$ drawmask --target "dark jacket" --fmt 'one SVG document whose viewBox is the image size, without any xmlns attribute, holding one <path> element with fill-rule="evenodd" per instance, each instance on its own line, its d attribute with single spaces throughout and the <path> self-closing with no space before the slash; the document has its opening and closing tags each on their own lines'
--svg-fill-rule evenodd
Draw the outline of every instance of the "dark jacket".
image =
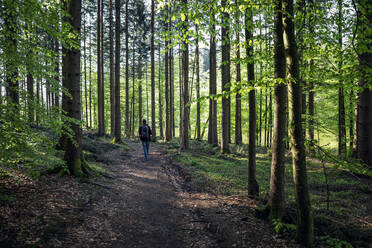
<svg viewBox="0 0 372 248">
<path fill-rule="evenodd" d="M 143 125 L 139 127 L 139 132 L 138 130 L 139 136 L 141 141 L 150 141 L 151 139 L 152 131 L 151 133 L 151 128 L 146 124 Z M 143 126 L 147 126 L 149 134 L 149 138 L 142 139 L 142 130 Z"/>
</svg>

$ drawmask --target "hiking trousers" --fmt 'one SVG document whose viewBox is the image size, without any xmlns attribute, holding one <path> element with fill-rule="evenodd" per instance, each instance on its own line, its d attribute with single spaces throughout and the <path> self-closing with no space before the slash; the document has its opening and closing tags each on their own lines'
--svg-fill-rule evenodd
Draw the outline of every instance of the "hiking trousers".
<svg viewBox="0 0 372 248">
<path fill-rule="evenodd" d="M 150 141 L 142 141 L 143 150 L 144 150 L 145 159 L 148 160 L 148 155 L 149 151 Z"/>
</svg>

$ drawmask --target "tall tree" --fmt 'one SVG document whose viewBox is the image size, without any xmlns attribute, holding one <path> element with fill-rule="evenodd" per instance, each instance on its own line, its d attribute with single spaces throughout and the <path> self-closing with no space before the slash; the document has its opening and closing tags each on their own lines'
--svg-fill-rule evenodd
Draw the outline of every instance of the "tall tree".
<svg viewBox="0 0 372 248">
<path fill-rule="evenodd" d="M 285 65 L 286 66 L 284 50 L 283 37 L 282 11 L 281 10 L 282 0 L 273 0 L 274 10 L 274 78 L 278 80 L 274 87 L 274 123 L 273 132 L 272 157 L 270 183 L 270 195 L 268 204 L 270 208 L 270 218 L 275 219 L 280 219 L 283 215 L 285 201 L 284 196 L 285 148 L 286 127 L 287 95 L 287 89 L 284 82 L 286 71 Z"/>
<path fill-rule="evenodd" d="M 314 153 L 314 146 L 315 142 L 314 137 L 314 100 L 315 96 L 314 87 L 314 83 L 311 79 L 308 83 L 308 119 L 309 117 L 308 124 L 308 131 L 309 149 L 308 149 L 310 154 Z M 314 15 L 314 4 L 313 0 L 309 0 L 309 7 L 310 11 L 309 20 L 309 35 L 312 36 L 314 29 L 313 31 Z M 311 73 L 313 70 L 313 61 L 312 57 L 309 57 L 308 64 L 308 69 Z M 311 44 L 308 45 L 311 46 Z"/>
<path fill-rule="evenodd" d="M 169 9 L 168 4 L 164 12 L 165 18 L 165 24 L 164 22 L 165 31 L 166 35 L 164 35 L 165 43 L 165 47 L 164 70 L 165 68 L 164 73 L 165 81 L 164 79 L 165 84 L 164 88 L 165 106 L 165 138 L 166 142 L 171 140 L 171 136 L 170 115 L 170 111 L 169 90 L 169 86 L 170 82 L 169 78 L 170 74 L 169 67 L 169 45 L 168 36 L 167 32 L 169 31 L 169 23 L 168 19 L 169 13 Z"/>
<path fill-rule="evenodd" d="M 130 131 L 129 114 L 129 15 L 128 8 L 129 0 L 126 0 L 125 7 L 125 52 L 126 50 L 125 64 L 126 68 L 125 69 L 125 132 L 127 139 L 130 135 Z"/>
<path fill-rule="evenodd" d="M 151 125 L 152 135 L 154 139 L 156 136 L 156 129 L 155 108 L 155 57 L 154 53 L 155 49 L 154 40 L 155 33 L 154 29 L 155 23 L 155 0 L 151 0 L 151 29 L 150 44 L 151 48 L 150 52 L 151 62 Z"/>
<path fill-rule="evenodd" d="M 189 77 L 189 53 L 187 32 L 188 32 L 188 0 L 182 0 L 182 10 L 185 17 L 184 21 L 182 23 L 182 27 L 181 31 L 182 33 L 181 37 L 183 37 L 182 44 L 182 67 L 183 93 L 182 110 L 183 112 L 182 125 L 181 150 L 188 149 L 189 147 L 189 104 L 188 106 L 189 100 L 189 87 L 188 83 Z"/>
<path fill-rule="evenodd" d="M 102 13 L 102 0 L 98 0 L 97 5 L 98 3 L 97 14 L 97 82 L 98 88 L 97 86 L 98 102 L 98 135 L 102 137 L 105 133 L 104 108 L 104 104 L 103 85 L 102 59 L 102 43 L 101 45 L 102 39 L 102 30 L 103 32 L 102 25 L 103 20 Z"/>
<path fill-rule="evenodd" d="M 283 37 L 286 61 L 288 71 L 287 78 L 289 82 L 289 122 L 290 140 L 292 155 L 293 173 L 295 192 L 297 207 L 297 228 L 296 237 L 298 242 L 306 246 L 311 247 L 313 246 L 314 236 L 314 230 L 312 213 L 309 193 L 307 181 L 305 149 L 303 140 L 301 110 L 301 86 L 298 84 L 299 80 L 299 64 L 297 47 L 295 35 L 293 16 L 293 0 L 283 0 L 282 4 L 283 8 L 283 28 L 284 30 Z"/>
<path fill-rule="evenodd" d="M 161 78 L 161 42 L 159 38 L 159 45 L 158 62 L 159 66 L 158 77 L 158 83 L 159 107 L 159 121 L 160 137 L 162 138 L 164 137 L 163 128 L 163 100 L 162 95 Z"/>
<path fill-rule="evenodd" d="M 8 100 L 9 105 L 16 108 L 16 113 L 19 113 L 19 90 L 18 71 L 17 62 L 15 58 L 17 53 L 17 16 L 17 8 L 16 3 L 11 0 L 5 0 L 4 3 L 4 32 L 6 41 L 6 45 L 3 49 L 4 54 L 6 54 L 5 59 L 6 93 Z"/>
<path fill-rule="evenodd" d="M 196 52 L 195 50 L 196 56 L 195 55 L 196 61 L 196 96 L 198 100 L 200 97 L 200 83 L 199 58 L 199 39 L 197 35 L 196 42 Z M 196 125 L 197 139 L 200 140 L 201 138 L 201 130 L 200 121 L 201 123 L 200 116 L 200 103 L 201 102 L 197 101 L 197 112 Z M 196 32 L 198 36 L 198 26 L 196 26 Z"/>
<path fill-rule="evenodd" d="M 222 28 L 221 26 L 222 59 L 221 66 L 222 82 L 221 86 L 222 88 L 222 92 L 225 93 L 230 91 L 229 85 L 231 80 L 230 69 L 230 54 L 229 23 L 229 15 L 228 8 L 226 0 L 221 0 L 221 5 L 223 13 L 222 12 L 221 18 Z M 221 153 L 230 153 L 229 147 L 230 139 L 229 131 L 230 133 L 229 124 L 229 119 L 230 109 L 229 111 L 230 103 L 230 97 L 227 95 L 222 97 L 222 130 L 221 149 Z"/>
<path fill-rule="evenodd" d="M 217 81 L 216 50 L 216 34 L 215 21 L 214 6 L 214 1 L 211 1 L 210 18 L 210 39 L 209 62 L 210 66 L 209 75 L 209 93 L 211 96 L 216 95 L 217 91 Z M 214 98 L 210 98 L 209 103 L 209 116 L 208 139 L 208 143 L 218 146 L 217 123 L 217 100 Z"/>
<path fill-rule="evenodd" d="M 112 0 L 109 0 L 109 30 L 110 56 L 110 118 L 111 122 L 110 123 L 110 130 L 111 136 L 114 136 L 115 128 L 115 96 L 116 98 L 115 91 L 115 78 L 116 68 L 114 68 L 114 43 L 113 38 L 114 40 L 113 21 L 113 5 Z M 118 13 L 116 13 L 116 21 L 117 23 L 117 19 Z M 118 34 L 116 29 L 116 31 L 116 37 Z M 119 38 L 120 36 L 120 29 L 119 31 Z M 120 17 L 120 13 L 119 16 Z"/>
<path fill-rule="evenodd" d="M 235 144 L 238 145 L 242 144 L 242 139 L 241 118 L 241 95 L 240 90 L 241 86 L 241 77 L 240 56 L 240 11 L 237 8 L 236 13 L 235 17 L 236 33 L 236 61 L 237 59 L 236 66 L 236 82 L 238 85 L 238 92 L 236 93 L 235 112 Z M 238 8 L 239 7 L 238 0 L 235 0 L 236 6 Z"/>
<path fill-rule="evenodd" d="M 115 117 L 114 122 L 115 122 L 114 127 L 114 131 L 115 139 L 116 143 L 121 141 L 121 121 L 120 100 L 120 45 L 121 47 L 120 40 L 120 35 L 121 21 L 120 17 L 121 7 L 121 1 L 119 0 L 115 0 L 116 17 L 115 26 L 116 24 L 115 31 L 115 80 L 114 78 L 115 85 L 114 92 L 115 96 L 114 103 L 115 112 L 114 117 Z"/>
<path fill-rule="evenodd" d="M 342 0 L 338 0 L 338 18 L 337 22 L 338 28 L 338 41 L 339 49 L 341 56 L 341 58 L 338 64 L 339 81 L 338 98 L 338 155 L 340 156 L 345 155 L 346 151 L 346 134 L 345 117 L 344 88 L 342 84 L 342 68 L 343 64 L 342 55 L 343 44 L 342 33 L 343 32 L 342 27 L 342 14 L 342 4 L 343 6 Z"/>
<path fill-rule="evenodd" d="M 80 48 L 64 44 L 63 49 L 63 55 L 62 59 L 63 63 L 63 86 L 70 95 L 63 93 L 62 102 L 62 107 L 68 117 L 78 122 L 81 120 L 80 84 Z M 64 132 L 62 139 L 64 143 L 62 147 L 64 148 L 65 152 L 64 158 L 71 174 L 75 176 L 81 176 L 83 172 L 82 167 L 82 134 L 81 127 L 76 122 L 66 121 L 63 126 L 66 130 L 71 130 L 72 134 L 68 137 Z M 71 25 L 70 33 L 76 33 L 80 36 L 81 28 L 81 0 L 77 0 L 73 1 L 64 1 L 66 12 L 69 14 L 63 19 Z M 75 38 L 75 42 L 78 42 L 78 38 Z"/>
<path fill-rule="evenodd" d="M 249 135 L 248 174 L 248 194 L 252 196 L 258 196 L 259 192 L 259 186 L 256 180 L 256 107 L 255 90 L 254 88 L 249 91 Z M 253 38 L 253 14 L 252 7 L 250 7 L 245 10 L 245 30 L 246 52 L 248 59 L 247 69 L 248 73 L 248 80 L 250 83 L 250 85 L 254 87 L 254 83 L 255 77 L 254 71 Z"/>
<path fill-rule="evenodd" d="M 360 76 L 361 74 L 359 85 L 361 88 L 359 95 L 358 109 L 357 124 L 357 148 L 358 156 L 362 162 L 366 164 L 370 167 L 372 167 L 372 91 L 370 87 L 372 84 L 372 76 L 371 78 L 372 70 L 372 32 L 370 24 L 372 19 L 372 0 L 357 0 L 357 13 L 359 21 L 359 25 L 357 30 L 358 34 L 359 42 L 357 51 L 359 60 Z"/>
</svg>

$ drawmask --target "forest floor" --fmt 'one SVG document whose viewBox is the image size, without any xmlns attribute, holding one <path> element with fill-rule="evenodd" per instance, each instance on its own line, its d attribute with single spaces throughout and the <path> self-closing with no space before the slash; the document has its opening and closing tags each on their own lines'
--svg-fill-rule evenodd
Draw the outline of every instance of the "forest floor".
<svg viewBox="0 0 372 248">
<path fill-rule="evenodd" d="M 101 170 L 101 175 L 89 180 L 78 180 L 68 176 L 61 176 L 44 173 L 36 181 L 19 170 L 3 170 L 0 177 L 0 247 L 173 247 L 297 247 L 294 243 L 276 235 L 269 223 L 255 218 L 254 211 L 257 206 L 257 202 L 243 194 L 231 196 L 219 196 L 200 191 L 196 192 L 191 190 L 189 175 L 184 174 L 180 166 L 174 165 L 164 146 L 157 144 L 151 144 L 149 161 L 144 161 L 141 143 L 125 139 L 126 145 L 113 145 L 106 139 L 87 135 L 84 140 L 85 155 L 90 163 Z"/>
<path fill-rule="evenodd" d="M 177 141 L 151 144 L 149 161 L 144 160 L 142 146 L 139 141 L 125 140 L 123 145 L 112 144 L 108 138 L 99 138 L 92 134 L 86 134 L 83 141 L 84 153 L 87 160 L 98 172 L 96 176 L 89 179 L 80 180 L 67 176 L 43 173 L 36 181 L 21 170 L 2 169 L 0 175 L 0 247 L 257 247 L 295 247 L 293 225 L 284 225 L 284 232 L 278 234 L 271 223 L 256 217 L 256 210 L 266 202 L 270 172 L 269 157 L 264 150 L 259 150 L 257 157 L 257 178 L 261 188 L 259 199 L 252 199 L 247 196 L 247 163 L 245 154 L 234 149 L 231 155 L 219 155 L 218 148 L 214 148 L 203 142 L 192 141 L 190 151 L 179 153 Z M 309 162 L 309 181 L 315 213 L 315 224 L 317 239 L 316 247 L 350 247 L 341 240 L 354 240 L 354 247 L 368 247 L 371 236 L 371 190 L 372 180 L 360 178 L 358 180 L 342 172 L 329 170 L 330 210 L 325 210 L 325 194 L 321 167 L 315 162 Z M 285 188 L 288 195 L 288 222 L 293 224 L 294 210 L 293 184 L 287 179 Z M 286 177 L 290 177 L 290 166 L 286 171 Z"/>
</svg>

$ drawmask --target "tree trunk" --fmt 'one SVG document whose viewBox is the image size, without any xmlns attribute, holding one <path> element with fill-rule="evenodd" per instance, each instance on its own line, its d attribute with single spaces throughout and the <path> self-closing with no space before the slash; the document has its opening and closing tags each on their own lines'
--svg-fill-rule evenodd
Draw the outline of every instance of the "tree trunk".
<svg viewBox="0 0 372 248">
<path fill-rule="evenodd" d="M 287 92 L 287 88 L 284 82 L 275 84 L 274 89 L 274 125 L 273 132 L 272 157 L 270 183 L 270 194 L 269 198 L 270 218 L 273 219 L 281 219 L 284 212 L 285 200 L 284 193 L 285 171 L 285 144 L 286 130 Z M 286 66 L 283 39 L 283 33 L 282 14 L 281 10 L 282 0 L 275 0 L 274 3 L 275 12 L 274 21 L 274 77 L 275 79 L 284 81 L 286 73 Z"/>
<path fill-rule="evenodd" d="M 142 124 L 143 113 L 142 94 L 142 62 L 141 55 L 139 56 L 138 67 L 138 121 L 140 127 Z"/>
<path fill-rule="evenodd" d="M 154 28 L 155 24 L 155 0 L 151 0 L 151 33 L 150 44 L 151 48 L 150 52 L 151 62 L 151 124 L 152 136 L 155 140 L 156 134 L 156 126 L 155 101 L 155 57 L 154 53 L 155 49 L 154 40 L 155 32 Z"/>
<path fill-rule="evenodd" d="M 161 79 L 161 45 L 159 40 L 159 52 L 158 56 L 159 64 L 159 70 L 158 85 L 159 91 L 158 89 L 159 99 L 159 119 L 160 137 L 162 138 L 164 137 L 163 128 L 163 107 L 162 100 L 163 102 L 162 96 Z"/>
<path fill-rule="evenodd" d="M 125 133 L 127 138 L 130 137 L 129 109 L 129 27 L 129 17 L 128 6 L 129 0 L 126 0 L 125 7 L 125 47 L 126 55 L 125 59 L 126 63 L 125 74 L 125 121 Z"/>
<path fill-rule="evenodd" d="M 77 121 L 81 120 L 80 88 L 80 50 L 75 48 L 69 48 L 63 47 L 63 86 L 71 96 L 63 94 L 62 105 L 63 109 L 68 117 Z M 65 151 L 64 159 L 68 166 L 70 173 L 75 176 L 82 176 L 82 138 L 81 127 L 75 122 L 66 121 L 63 126 L 68 130 L 67 127 L 72 131 L 71 136 L 67 136 L 63 133 L 64 139 L 63 137 L 64 142 L 63 147 Z M 74 31 L 80 34 L 81 30 L 81 0 L 76 0 L 65 3 L 66 10 L 69 16 L 64 18 L 66 22 L 70 23 L 72 30 L 70 32 Z"/>
<path fill-rule="evenodd" d="M 121 5 L 120 0 L 115 0 L 116 17 L 115 26 L 116 24 L 115 31 L 115 72 L 114 87 L 115 85 L 114 92 L 114 118 L 114 133 L 116 143 L 121 141 L 121 113 L 120 102 L 121 104 L 120 97 L 120 45 L 121 47 L 120 40 L 120 30 L 121 26 L 120 19 L 120 7 Z"/>
<path fill-rule="evenodd" d="M 350 91 L 349 100 L 349 138 L 350 136 L 349 143 L 349 149 L 351 155 L 353 153 L 353 149 L 354 131 L 354 101 L 355 95 L 354 97 L 354 92 L 353 87 Z"/>
<path fill-rule="evenodd" d="M 216 60 L 216 36 L 215 38 L 216 33 L 215 22 L 214 10 L 212 7 L 211 12 L 211 26 L 209 58 L 210 62 L 209 77 L 209 94 L 212 96 L 216 95 L 217 91 L 217 74 L 216 69 L 217 71 Z M 209 100 L 209 117 L 208 138 L 208 142 L 213 145 L 218 146 L 217 122 L 217 100 L 213 98 Z"/>
<path fill-rule="evenodd" d="M 341 58 L 338 65 L 339 78 L 338 101 L 338 155 L 340 156 L 344 156 L 346 152 L 346 137 L 345 116 L 344 93 L 344 91 L 342 79 L 342 68 L 343 64 L 342 55 L 343 51 L 342 50 L 343 43 L 342 38 L 342 0 L 338 0 L 338 39 Z"/>
<path fill-rule="evenodd" d="M 237 26 L 236 35 L 236 40 L 237 44 L 236 51 L 236 58 L 238 61 L 236 64 L 236 82 L 239 86 L 238 87 L 238 92 L 236 93 L 235 114 L 235 144 L 238 145 L 242 144 L 242 139 L 241 118 L 241 94 L 239 90 L 240 90 L 241 86 L 241 77 L 240 56 L 240 16 L 239 11 L 236 11 L 235 21 Z M 238 2 L 239 1 L 235 0 L 236 5 L 238 8 Z"/>
<path fill-rule="evenodd" d="M 181 31 L 184 38 L 182 42 L 182 63 L 183 95 L 182 108 L 183 114 L 182 133 L 181 144 L 181 150 L 188 149 L 189 147 L 189 105 L 188 107 L 189 99 L 189 87 L 188 83 L 189 77 L 189 50 L 187 40 L 188 23 L 187 0 L 182 0 L 183 6 L 183 10 L 185 15 L 185 19 L 182 23 L 182 29 Z"/>
<path fill-rule="evenodd" d="M 252 89 L 249 93 L 249 143 L 248 173 L 248 194 L 251 196 L 258 196 L 259 192 L 259 186 L 256 180 L 256 108 L 255 89 Z M 250 85 L 254 86 L 255 75 L 254 74 L 253 36 L 253 12 L 251 8 L 246 9 L 245 16 L 245 29 L 246 49 L 246 53 L 249 59 L 247 66 L 248 78 Z"/>
<path fill-rule="evenodd" d="M 292 155 L 293 173 L 295 192 L 297 207 L 297 229 L 296 238 L 299 243 L 308 247 L 312 247 L 314 239 L 314 230 L 311 206 L 307 182 L 306 161 L 305 150 L 302 131 L 301 102 L 301 87 L 298 83 L 299 77 L 299 64 L 295 36 L 293 16 L 293 0 L 283 0 L 283 23 L 284 33 L 283 37 L 288 73 L 287 78 L 289 82 L 289 117 L 290 123 L 289 127 L 290 133 L 290 139 Z"/>
<path fill-rule="evenodd" d="M 20 108 L 19 103 L 19 83 L 18 79 L 19 75 L 18 71 L 17 60 L 13 57 L 17 55 L 17 32 L 16 28 L 18 27 L 17 22 L 17 13 L 16 4 L 12 1 L 8 0 L 4 2 L 4 37 L 7 42 L 7 46 L 4 47 L 2 52 L 6 55 L 5 58 L 4 66 L 7 84 L 6 89 L 6 94 L 8 98 L 8 103 L 10 108 L 14 108 L 15 111 L 14 114 L 19 115 Z"/>
<path fill-rule="evenodd" d="M 170 115 L 169 87 L 169 49 L 168 45 L 169 43 L 166 36 L 165 37 L 165 64 L 164 71 L 165 81 L 164 79 L 165 85 L 164 90 L 165 104 L 165 140 L 170 142 L 171 138 Z M 167 22 L 165 23 L 164 24 L 165 28 L 165 32 L 168 32 L 169 28 L 169 23 Z M 165 12 L 166 19 L 169 15 L 169 10 L 167 6 Z"/>
<path fill-rule="evenodd" d="M 102 0 L 98 0 L 97 17 L 97 79 L 98 109 L 98 134 L 99 136 L 103 136 L 105 132 L 104 123 L 104 114 L 103 109 L 104 101 L 104 97 L 102 94 L 103 83 L 102 82 L 102 65 L 101 67 L 102 59 L 101 60 L 102 52 L 101 35 L 102 27 L 102 13 L 101 9 L 102 5 Z"/>
<path fill-rule="evenodd" d="M 114 136 L 115 130 L 115 96 L 116 98 L 115 91 L 116 86 L 115 83 L 115 78 L 116 68 L 114 68 L 114 44 L 113 37 L 114 39 L 113 24 L 113 7 L 112 0 L 109 0 L 109 28 L 110 56 L 110 118 L 111 122 L 110 123 L 110 130 L 111 136 Z M 117 12 L 116 15 L 116 22 L 117 22 L 118 22 L 118 14 L 120 18 L 120 6 L 119 7 L 119 15 Z M 116 29 L 116 39 L 118 39 L 118 30 Z M 116 6 L 116 2 L 121 3 L 118 1 L 115 2 L 115 8 Z M 119 26 L 120 28 L 120 19 L 119 20 Z M 119 38 L 120 36 L 120 30 L 119 32 Z M 116 27 L 117 29 L 117 23 L 116 23 Z M 116 11 L 118 11 L 117 8 Z"/>
<path fill-rule="evenodd" d="M 200 97 L 200 81 L 199 62 L 199 40 L 197 36 L 196 41 L 196 98 L 199 99 Z M 197 112 L 196 125 L 197 137 L 196 135 L 197 140 L 200 140 L 201 138 L 201 128 L 200 121 L 201 123 L 200 116 L 200 103 L 201 102 L 197 101 Z M 198 34 L 198 26 L 196 26 L 196 31 Z"/>
<path fill-rule="evenodd" d="M 308 124 L 308 131 L 309 153 L 313 155 L 315 151 L 314 148 L 315 141 L 314 136 L 314 96 L 315 95 L 314 88 L 314 84 L 312 80 L 311 79 L 308 83 L 308 119 L 309 117 Z M 313 31 L 314 16 L 311 11 L 310 13 L 309 22 L 309 34 L 313 34 L 314 30 Z M 310 56 L 308 63 L 308 69 L 311 73 L 313 70 L 313 60 Z M 314 4 L 313 0 L 309 0 L 309 7 L 313 12 L 314 10 Z"/>
<path fill-rule="evenodd" d="M 230 87 L 227 85 L 231 83 L 230 66 L 230 50 L 229 27 L 229 14 L 225 9 L 224 11 L 221 16 L 221 21 L 222 25 L 221 29 L 222 57 L 221 67 L 222 81 L 222 92 L 226 94 L 230 91 Z M 229 146 L 229 118 L 230 110 L 229 112 L 230 101 L 230 97 L 231 96 L 227 95 L 222 98 L 222 130 L 221 149 L 221 153 L 230 153 Z M 221 7 L 226 9 L 226 4 L 227 4 L 226 0 L 221 0 Z"/>
<path fill-rule="evenodd" d="M 358 52 L 361 77 L 359 84 L 361 91 L 359 94 L 357 128 L 358 132 L 357 133 L 358 156 L 364 164 L 367 164 L 371 169 L 372 165 L 372 91 L 370 87 L 372 84 L 371 70 L 372 72 L 372 32 L 370 26 L 370 22 L 372 19 L 372 0 L 357 0 L 358 12 L 357 12 L 360 22 L 359 27 L 357 31 L 359 36 L 359 45 Z"/>
<path fill-rule="evenodd" d="M 137 38 L 137 36 L 135 36 L 132 41 L 132 50 L 133 54 L 132 55 L 132 106 L 131 111 L 132 109 L 131 118 L 131 122 L 130 131 L 131 137 L 134 137 L 135 133 L 135 94 L 135 49 L 136 49 L 135 45 L 135 41 Z"/>
</svg>

